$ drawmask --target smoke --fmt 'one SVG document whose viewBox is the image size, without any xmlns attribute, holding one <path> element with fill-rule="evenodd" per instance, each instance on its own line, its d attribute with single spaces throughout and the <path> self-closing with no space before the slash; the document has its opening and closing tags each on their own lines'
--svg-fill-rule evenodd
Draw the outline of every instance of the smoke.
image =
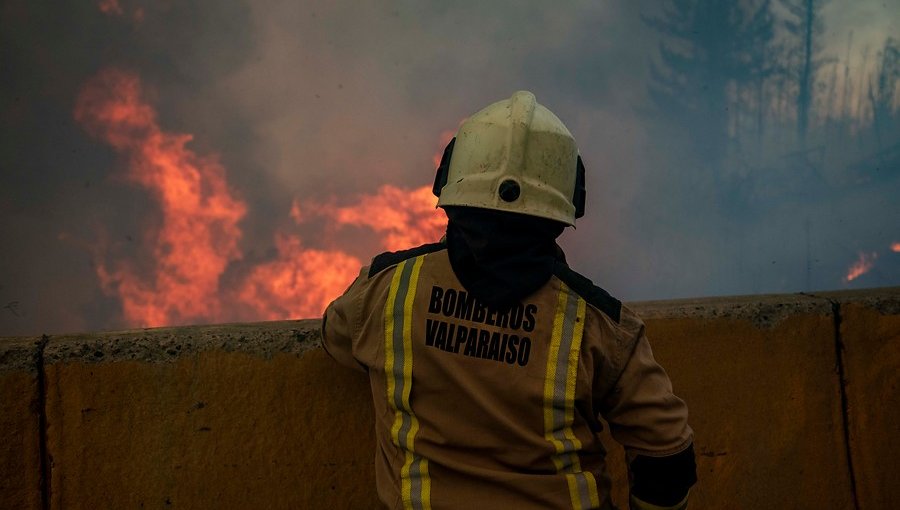
<svg viewBox="0 0 900 510">
<path fill-rule="evenodd" d="M 591 2 L 565 7 L 545 2 L 375 3 L 273 0 L 254 2 L 100 0 L 49 5 L 13 0 L 0 7 L 0 70 L 7 78 L 0 87 L 0 254 L 0 335 L 118 328 L 151 324 L 308 317 L 378 251 L 435 240 L 441 224 L 426 191 L 433 177 L 434 158 L 462 118 L 518 89 L 529 89 L 565 122 L 578 140 L 588 171 L 587 216 L 561 240 L 574 267 L 622 299 L 642 299 L 895 285 L 900 281 L 900 255 L 889 247 L 899 240 L 896 167 L 871 158 L 874 135 L 867 132 L 850 141 L 840 157 L 847 163 L 808 170 L 784 162 L 788 149 L 764 150 L 758 165 L 741 155 L 712 170 L 690 146 L 703 125 L 669 126 L 649 99 L 650 62 L 657 58 L 660 36 L 641 19 L 659 10 L 656 2 Z M 135 174 L 144 146 L 152 132 L 166 140 L 206 183 L 191 199 L 203 205 L 217 195 L 229 205 L 222 214 L 206 206 L 196 243 L 214 261 L 181 274 L 166 258 L 198 256 L 168 249 L 174 207 L 184 206 Z M 826 8 L 824 57 L 843 59 L 850 29 L 855 32 L 851 71 L 859 71 L 864 39 L 873 56 L 898 22 L 897 10 L 874 0 L 855 2 L 833 0 Z M 83 90 L 112 69 L 141 87 L 140 103 L 155 116 L 117 143 L 104 122 L 77 106 Z M 845 276 L 860 254 L 878 253 L 871 268 L 851 281 Z M 174 301 L 186 280 L 203 294 Z M 785 139 L 789 128 L 771 126 L 766 136 Z M 334 276 L 322 276 L 322 266 L 334 268 Z"/>
</svg>

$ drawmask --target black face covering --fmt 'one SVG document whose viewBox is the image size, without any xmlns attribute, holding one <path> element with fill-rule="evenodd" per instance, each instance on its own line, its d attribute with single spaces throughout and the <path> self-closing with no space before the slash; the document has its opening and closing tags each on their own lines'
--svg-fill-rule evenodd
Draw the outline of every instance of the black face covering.
<svg viewBox="0 0 900 510">
<path fill-rule="evenodd" d="M 445 206 L 449 221 L 447 231 L 447 245 L 451 265 L 457 277 L 469 293 L 488 305 L 501 309 L 514 305 L 544 285 L 552 276 L 554 264 L 565 261 L 563 253 L 555 241 L 567 225 L 556 221 L 514 213 L 475 208 Z"/>
</svg>

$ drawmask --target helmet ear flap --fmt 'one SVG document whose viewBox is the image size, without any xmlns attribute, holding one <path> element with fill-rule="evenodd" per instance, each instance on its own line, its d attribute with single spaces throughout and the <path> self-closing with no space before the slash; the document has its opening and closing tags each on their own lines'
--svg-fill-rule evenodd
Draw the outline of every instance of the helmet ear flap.
<svg viewBox="0 0 900 510">
<path fill-rule="evenodd" d="M 442 188 L 447 184 L 451 157 L 456 138 L 454 136 L 450 141 L 444 150 L 440 163 L 437 169 L 432 191 L 436 197 L 440 197 Z"/>
<path fill-rule="evenodd" d="M 585 169 L 581 156 L 577 155 L 577 166 L 575 187 L 572 201 L 575 208 L 575 218 L 579 218 L 584 217 L 586 196 Z"/>
</svg>

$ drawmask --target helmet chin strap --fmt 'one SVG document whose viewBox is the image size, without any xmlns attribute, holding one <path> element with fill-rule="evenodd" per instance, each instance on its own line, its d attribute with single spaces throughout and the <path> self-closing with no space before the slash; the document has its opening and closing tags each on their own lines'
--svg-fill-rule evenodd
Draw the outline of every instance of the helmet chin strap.
<svg viewBox="0 0 900 510">
<path fill-rule="evenodd" d="M 445 148 L 441 160 L 437 169 L 432 191 L 436 197 L 440 197 L 442 189 L 447 183 L 450 161 L 456 137 L 453 137 Z"/>
<path fill-rule="evenodd" d="M 576 180 L 574 193 L 572 201 L 575 208 L 575 219 L 580 218 L 584 216 L 585 210 L 586 195 L 585 168 L 580 153 L 577 158 Z"/>
</svg>

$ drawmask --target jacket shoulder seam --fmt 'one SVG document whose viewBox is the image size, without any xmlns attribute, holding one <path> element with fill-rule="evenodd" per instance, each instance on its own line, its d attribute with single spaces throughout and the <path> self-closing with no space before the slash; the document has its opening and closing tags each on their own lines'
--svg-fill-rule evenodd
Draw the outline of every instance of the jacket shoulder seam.
<svg viewBox="0 0 900 510">
<path fill-rule="evenodd" d="M 429 243 L 410 249 L 394 252 L 385 252 L 380 254 L 373 258 L 369 268 L 368 278 L 371 278 L 379 273 L 404 261 L 418 256 L 439 251 L 446 248 L 446 245 L 442 243 Z"/>
<path fill-rule="evenodd" d="M 621 301 L 615 298 L 603 289 L 597 286 L 589 279 L 578 273 L 562 263 L 558 263 L 554 265 L 554 275 L 556 276 L 580 296 L 589 304 L 602 312 L 618 324 L 620 322 L 622 305 Z"/>
</svg>

